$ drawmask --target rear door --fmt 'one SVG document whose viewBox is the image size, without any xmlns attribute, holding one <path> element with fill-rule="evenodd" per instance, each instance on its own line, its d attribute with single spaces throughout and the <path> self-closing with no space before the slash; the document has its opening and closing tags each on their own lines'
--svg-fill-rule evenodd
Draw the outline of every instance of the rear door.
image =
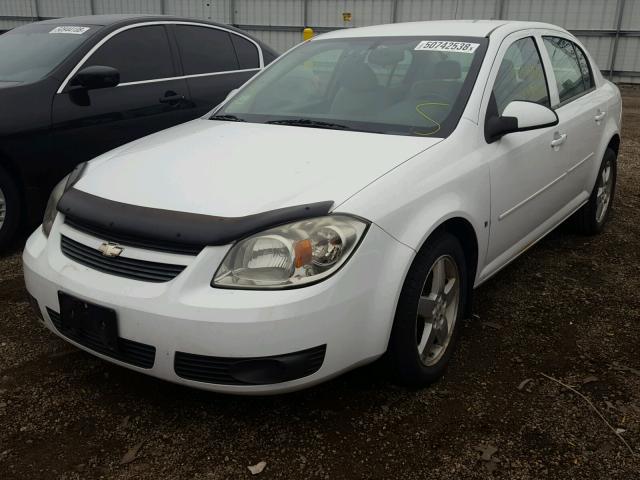
<svg viewBox="0 0 640 480">
<path fill-rule="evenodd" d="M 173 55 L 166 26 L 161 24 L 129 26 L 106 38 L 78 69 L 95 65 L 115 67 L 120 73 L 120 83 L 117 87 L 91 90 L 78 90 L 66 85 L 61 93 L 55 95 L 52 114 L 53 124 L 53 145 L 59 159 L 71 167 L 80 161 L 87 160 L 118 146 L 157 131 L 167 128 L 195 117 L 194 109 L 188 99 L 188 87 L 185 79 L 180 78 L 177 58 Z"/>
<path fill-rule="evenodd" d="M 603 121 L 607 113 L 604 105 L 606 98 L 597 88 L 590 64 L 581 48 L 571 40 L 554 31 L 554 35 L 542 35 L 542 40 L 545 48 L 543 53 L 546 57 L 551 70 L 550 75 L 552 87 L 558 91 L 553 106 L 559 118 L 558 128 L 566 137 L 565 142 L 561 147 L 563 155 L 558 158 L 567 174 L 564 182 L 567 186 L 567 203 L 577 198 L 586 200 L 590 192 L 586 190 L 593 162 L 600 162 L 595 156 L 602 135 Z"/>
<path fill-rule="evenodd" d="M 182 70 L 189 86 L 190 98 L 194 105 L 196 115 L 203 115 L 224 100 L 230 91 L 240 86 L 260 69 L 263 64 L 261 51 L 254 41 L 237 33 L 213 26 L 202 24 L 179 23 L 172 26 L 177 47 L 180 54 Z"/>
</svg>

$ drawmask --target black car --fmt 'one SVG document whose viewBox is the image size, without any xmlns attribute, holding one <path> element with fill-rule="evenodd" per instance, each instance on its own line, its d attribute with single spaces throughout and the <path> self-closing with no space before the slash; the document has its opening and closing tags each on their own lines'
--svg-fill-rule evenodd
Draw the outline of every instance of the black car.
<svg viewBox="0 0 640 480">
<path fill-rule="evenodd" d="M 77 164 L 135 139 L 203 115 L 278 55 L 274 51 L 245 33 L 232 27 L 205 21 L 163 16 L 121 15 L 100 15 L 42 21 L 17 28 L 0 36 L 0 249 L 7 244 L 21 222 L 40 223 L 46 199 L 53 186 Z"/>
</svg>

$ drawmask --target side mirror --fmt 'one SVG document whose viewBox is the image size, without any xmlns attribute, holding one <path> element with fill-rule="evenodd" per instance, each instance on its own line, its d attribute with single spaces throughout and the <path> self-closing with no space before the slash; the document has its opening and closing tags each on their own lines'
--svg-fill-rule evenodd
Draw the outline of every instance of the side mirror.
<svg viewBox="0 0 640 480">
<path fill-rule="evenodd" d="M 485 136 L 488 142 L 493 143 L 509 133 L 519 132 L 548 127 L 557 125 L 559 121 L 556 112 L 545 106 L 536 103 L 525 101 L 512 101 L 506 107 L 501 116 L 493 116 L 487 119 L 485 127 Z"/>
<path fill-rule="evenodd" d="M 77 86 L 89 90 L 116 87 L 120 82 L 120 75 L 118 70 L 114 68 L 106 66 L 101 66 L 97 65 L 84 68 L 77 72 L 71 83 L 72 86 Z"/>
</svg>

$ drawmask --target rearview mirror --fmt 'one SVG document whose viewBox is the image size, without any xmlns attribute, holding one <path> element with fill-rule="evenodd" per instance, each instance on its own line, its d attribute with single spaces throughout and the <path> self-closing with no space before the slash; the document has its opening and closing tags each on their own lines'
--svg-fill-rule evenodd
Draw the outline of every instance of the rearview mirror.
<svg viewBox="0 0 640 480">
<path fill-rule="evenodd" d="M 485 136 L 488 143 L 495 142 L 505 135 L 510 133 L 519 132 L 548 127 L 557 125 L 559 120 L 555 111 L 545 106 L 536 103 L 525 101 L 512 101 L 506 107 L 501 116 L 493 116 L 487 119 L 485 127 Z"/>
<path fill-rule="evenodd" d="M 112 67 L 106 66 L 101 66 L 97 65 L 84 68 L 77 72 L 71 83 L 72 86 L 78 86 L 89 90 L 116 87 L 120 82 L 120 75 L 118 70 Z"/>
</svg>

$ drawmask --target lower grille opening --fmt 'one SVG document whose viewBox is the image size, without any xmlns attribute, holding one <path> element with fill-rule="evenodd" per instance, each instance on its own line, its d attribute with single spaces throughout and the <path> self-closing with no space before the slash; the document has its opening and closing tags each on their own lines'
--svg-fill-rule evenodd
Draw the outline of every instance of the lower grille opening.
<svg viewBox="0 0 640 480">
<path fill-rule="evenodd" d="M 60 314 L 48 308 L 47 312 L 54 326 L 62 335 L 79 344 L 96 352 L 120 361 L 142 368 L 150 369 L 154 366 L 156 348 L 152 346 L 119 337 L 117 343 L 117 351 L 111 350 L 105 346 L 96 338 L 81 330 L 64 329 Z"/>
<path fill-rule="evenodd" d="M 227 357 L 213 357 L 181 352 L 176 352 L 174 360 L 174 368 L 177 375 L 183 378 L 202 382 L 229 385 L 258 385 L 279 383 L 305 377 L 317 372 L 323 364 L 326 351 L 326 344 L 309 349 L 287 354 L 265 357 L 251 357 L 247 358 Z"/>
<path fill-rule="evenodd" d="M 41 312 L 39 304 L 36 298 L 32 296 L 28 291 L 27 293 L 29 303 L 32 309 L 37 316 L 37 317 L 40 322 L 44 322 L 44 318 L 42 312 Z"/>
</svg>

